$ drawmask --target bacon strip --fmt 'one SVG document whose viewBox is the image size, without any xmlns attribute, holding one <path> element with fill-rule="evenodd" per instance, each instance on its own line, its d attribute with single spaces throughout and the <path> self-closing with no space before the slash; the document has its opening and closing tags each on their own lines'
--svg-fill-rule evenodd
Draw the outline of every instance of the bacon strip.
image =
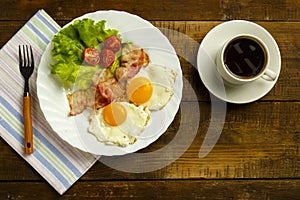
<svg viewBox="0 0 300 200">
<path fill-rule="evenodd" d="M 133 45 L 125 44 L 122 50 L 121 62 L 121 66 L 116 70 L 116 76 L 117 80 L 125 79 L 125 80 L 129 79 L 133 77 L 140 71 L 141 67 L 146 67 L 150 62 L 150 60 L 148 54 L 141 48 L 137 46 Z"/>
<path fill-rule="evenodd" d="M 70 112 L 69 115 L 72 116 L 82 113 L 86 108 L 98 109 L 103 107 L 107 105 L 114 100 L 121 98 L 125 95 L 125 90 L 117 81 L 114 77 L 110 70 L 106 69 L 99 69 L 95 74 L 92 79 L 92 83 L 91 88 L 84 90 L 77 90 L 71 94 L 67 94 L 67 96 L 70 108 Z"/>
<path fill-rule="evenodd" d="M 67 94 L 67 98 L 69 103 L 70 110 L 69 114 L 70 116 L 74 116 L 81 113 L 87 108 L 93 108 L 94 104 L 94 93 L 95 95 L 94 89 L 90 88 L 89 89 L 83 90 L 78 90 L 74 92 L 71 94 Z"/>
</svg>

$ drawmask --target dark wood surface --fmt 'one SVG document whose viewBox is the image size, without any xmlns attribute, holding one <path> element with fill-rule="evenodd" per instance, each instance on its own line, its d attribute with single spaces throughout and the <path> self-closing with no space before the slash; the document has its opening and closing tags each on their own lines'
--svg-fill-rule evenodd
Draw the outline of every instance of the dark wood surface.
<svg viewBox="0 0 300 200">
<path fill-rule="evenodd" d="M 162 137 L 141 152 L 150 152 L 161 148 L 168 144 L 174 137 L 179 125 L 188 133 L 191 124 L 199 124 L 195 138 L 190 146 L 181 157 L 164 168 L 146 173 L 128 173 L 116 170 L 98 162 L 71 188 L 62 197 L 41 177 L 0 138 L 0 199 L 80 199 L 84 198 L 105 199 L 119 199 L 123 198 L 144 199 L 300 199 L 300 53 L 300 0 L 200 0 L 196 1 L 146 0 L 134 1 L 126 0 L 122 1 L 110 0 L 103 1 L 95 0 L 86 1 L 78 0 L 30 0 L 22 0 L 18 1 L 2 0 L 0 4 L 0 43 L 1 47 L 12 37 L 35 12 L 42 8 L 62 26 L 79 15 L 98 10 L 123 10 L 140 16 L 149 21 L 157 27 L 178 31 L 190 37 L 197 42 L 197 45 L 187 44 L 183 45 L 172 31 L 164 33 L 170 40 L 179 55 L 185 55 L 185 59 L 180 57 L 184 77 L 192 87 L 184 86 L 181 108 L 185 108 L 184 112 L 178 112 L 174 121 Z M 225 21 L 235 19 L 243 19 L 253 21 L 263 26 L 273 35 L 281 51 L 282 59 L 282 70 L 278 81 L 273 89 L 263 98 L 253 103 L 241 105 L 227 104 L 227 109 L 224 127 L 218 142 L 210 153 L 202 159 L 198 156 L 200 148 L 210 123 L 211 108 L 211 102 L 209 93 L 201 81 L 195 66 L 198 47 L 205 35 L 215 26 Z M 200 107 L 200 121 L 194 121 L 199 118 L 194 111 L 195 107 Z M 154 164 L 160 160 L 153 160 L 146 164 Z"/>
</svg>

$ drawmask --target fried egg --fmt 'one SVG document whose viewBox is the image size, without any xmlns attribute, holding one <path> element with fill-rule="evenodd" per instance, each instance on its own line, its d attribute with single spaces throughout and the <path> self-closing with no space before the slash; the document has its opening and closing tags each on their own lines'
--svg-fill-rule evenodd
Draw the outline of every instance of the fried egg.
<svg viewBox="0 0 300 200">
<path fill-rule="evenodd" d="M 90 117 L 90 123 L 88 131 L 96 137 L 98 141 L 108 144 L 118 145 L 124 147 L 134 143 L 147 125 L 150 119 L 150 111 L 143 106 L 137 106 L 133 104 L 126 102 L 113 102 L 108 105 L 98 110 L 93 111 Z"/>
<path fill-rule="evenodd" d="M 141 68 L 138 74 L 135 75 L 135 77 L 128 81 L 126 90 L 127 96 L 130 102 L 134 103 L 136 105 L 142 105 L 149 108 L 149 111 L 160 110 L 169 102 L 171 98 L 174 94 L 174 89 L 173 89 L 176 78 L 176 71 L 167 67 L 153 64 L 149 64 L 146 68 Z"/>
</svg>

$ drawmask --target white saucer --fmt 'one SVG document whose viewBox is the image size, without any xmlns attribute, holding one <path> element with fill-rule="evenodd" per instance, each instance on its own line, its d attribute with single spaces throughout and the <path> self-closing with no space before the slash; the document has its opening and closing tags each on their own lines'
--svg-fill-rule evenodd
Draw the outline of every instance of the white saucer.
<svg viewBox="0 0 300 200">
<path fill-rule="evenodd" d="M 255 23 L 243 20 L 233 20 L 231 21 L 225 22 L 213 28 L 204 38 L 198 50 L 197 61 L 198 72 L 203 83 L 210 92 L 215 96 L 227 102 L 240 104 L 252 102 L 261 98 L 269 92 L 277 82 L 280 73 L 281 65 L 281 58 L 280 51 L 276 42 L 269 32 L 262 27 Z M 225 85 L 222 79 L 216 69 L 215 58 L 218 51 L 229 37 L 239 34 L 252 34 L 263 40 L 268 47 L 270 52 L 270 59 L 269 68 L 273 71 L 278 74 L 275 81 L 267 81 L 261 78 L 253 82 L 240 86 L 231 86 Z"/>
</svg>

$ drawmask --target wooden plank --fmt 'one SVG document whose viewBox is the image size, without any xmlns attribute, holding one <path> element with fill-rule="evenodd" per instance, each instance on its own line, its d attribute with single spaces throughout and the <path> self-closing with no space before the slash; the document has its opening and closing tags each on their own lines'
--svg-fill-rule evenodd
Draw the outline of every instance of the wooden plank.
<svg viewBox="0 0 300 200">
<path fill-rule="evenodd" d="M 221 21 L 215 22 L 173 21 L 150 21 L 153 25 L 161 29 L 162 31 L 169 39 L 179 55 L 192 64 L 195 64 L 196 60 L 196 57 L 199 45 L 205 36 L 212 28 L 221 23 Z M 282 54 L 282 58 L 287 59 L 299 59 L 300 55 L 300 38 L 297 36 L 300 35 L 300 27 L 299 23 L 295 22 L 280 22 L 276 23 L 268 22 L 262 22 L 258 21 L 257 23 L 261 25 L 269 31 L 273 36 L 277 42 Z M 0 21 L 0 46 L 3 46 L 25 23 L 25 21 L 13 21 L 8 23 L 5 21 Z M 63 25 L 69 21 L 58 21 L 59 25 Z M 186 41 L 188 39 L 192 40 L 192 42 Z M 182 37 L 188 37 L 186 39 Z M 179 33 L 183 35 L 177 34 Z"/>
<path fill-rule="evenodd" d="M 165 21 L 161 22 L 151 21 L 153 25 L 161 29 L 163 33 L 167 36 L 176 50 L 179 56 L 188 61 L 195 66 L 196 61 L 196 57 L 199 45 L 207 33 L 214 27 L 223 22 L 195 22 L 189 21 L 181 22 Z M 300 27 L 299 23 L 287 22 L 278 23 L 264 22 L 257 22 L 269 31 L 277 42 L 282 54 L 282 59 L 296 59 L 296 60 L 300 58 L 300 39 L 298 36 L 300 33 Z M 25 21 L 11 22 L 9 23 L 0 21 L 0 46 L 3 46 L 13 35 L 19 29 L 24 25 Z M 58 23 L 61 25 L 63 25 L 68 22 L 66 21 Z M 190 39 L 193 42 L 189 42 Z"/>
<path fill-rule="evenodd" d="M 121 181 L 89 182 L 91 181 L 78 182 L 68 191 L 63 196 L 59 196 L 47 183 L 33 182 L 0 182 L 0 198 L 4 200 L 16 199 L 20 200 L 33 199 L 76 199 L 80 200 L 88 197 L 98 199 L 170 199 L 172 196 L 172 199 L 299 199 L 300 187 L 300 180 L 294 180 L 289 179 L 285 180 L 224 180 L 220 181 L 216 180 L 191 180 L 187 181 L 183 180 L 157 181 L 146 180 L 144 181 Z"/>
<path fill-rule="evenodd" d="M 169 165 L 160 169 L 146 173 L 129 173 L 115 169 L 117 165 L 106 165 L 100 162 L 93 166 L 82 179 L 85 180 L 134 179 L 138 178 L 143 179 L 166 179 L 209 178 L 215 179 L 232 178 L 300 178 L 300 153 L 299 148 L 300 140 L 299 136 L 300 130 L 299 119 L 300 121 L 300 102 L 260 102 L 244 105 L 228 105 L 226 118 L 223 130 L 218 142 L 210 153 L 204 158 L 199 158 L 199 151 L 203 141 L 211 122 L 210 102 L 183 102 L 179 112 L 174 121 L 164 135 L 155 142 L 145 149 L 138 152 L 142 153 L 153 152 L 164 147 L 172 142 L 177 133 L 178 135 L 176 140 L 181 142 L 174 146 L 170 146 L 173 153 L 185 152 L 180 157 Z M 38 180 L 41 178 L 4 142 L 0 142 L 0 180 Z M 144 165 L 155 166 L 166 158 L 173 154 L 160 155 L 147 160 L 136 160 L 137 165 L 144 166 Z M 119 165 L 130 163 L 128 160 L 132 159 L 131 155 L 112 158 L 118 160 Z M 200 116 L 200 121 L 197 121 L 197 115 Z M 195 112 L 199 107 L 200 113 Z M 181 129 L 185 131 L 176 133 Z"/>
<path fill-rule="evenodd" d="M 56 1 L 47 0 L 43 1 L 28 1 L 24 0 L 17 3 L 9 0 L 2 0 L 0 3 L 0 7 L 5 8 L 0 16 L 0 20 L 20 20 L 29 19 L 38 9 L 45 8 L 48 13 L 57 20 L 69 20 L 82 14 L 99 10 L 108 10 L 112 9 L 117 10 L 123 10 L 140 16 L 148 20 L 224 20 L 235 19 L 268 20 L 280 20 L 299 21 L 300 17 L 300 3 L 296 0 L 284 0 L 262 1 L 258 0 L 252 1 L 246 0 L 242 1 L 212 0 L 204 0 L 200 1 L 188 0 L 178 0 L 175 2 L 172 0 L 135 1 L 125 0 L 121 1 L 107 0 L 104 4 L 102 1 L 92 0 L 86 2 Z"/>
<path fill-rule="evenodd" d="M 155 26 L 159 27 L 170 40 L 176 50 L 177 54 L 179 55 L 185 80 L 187 84 L 184 85 L 183 98 L 184 101 L 188 101 L 195 100 L 193 94 L 196 94 L 197 99 L 203 101 L 209 101 L 210 99 L 209 93 L 200 80 L 196 66 L 196 60 L 199 44 L 207 32 L 212 28 L 221 22 L 173 22 L 165 21 L 163 22 L 152 22 Z M 300 27 L 299 23 L 280 23 L 258 22 L 263 26 L 270 31 L 277 41 L 282 53 L 282 67 L 279 79 L 275 86 L 268 95 L 267 95 L 261 100 L 274 101 L 274 100 L 281 101 L 300 101 L 300 73 L 298 69 L 298 64 L 300 60 L 300 36 L 291 33 L 300 33 Z M 7 40 L 12 37 L 12 33 L 17 31 L 18 28 L 22 26 L 23 22 L 15 22 L 8 26 L 6 23 L 0 22 L 0 44 L 4 45 Z M 182 39 L 183 35 L 190 38 L 193 42 L 185 42 Z M 180 32 L 179 37 L 177 32 Z"/>
</svg>

